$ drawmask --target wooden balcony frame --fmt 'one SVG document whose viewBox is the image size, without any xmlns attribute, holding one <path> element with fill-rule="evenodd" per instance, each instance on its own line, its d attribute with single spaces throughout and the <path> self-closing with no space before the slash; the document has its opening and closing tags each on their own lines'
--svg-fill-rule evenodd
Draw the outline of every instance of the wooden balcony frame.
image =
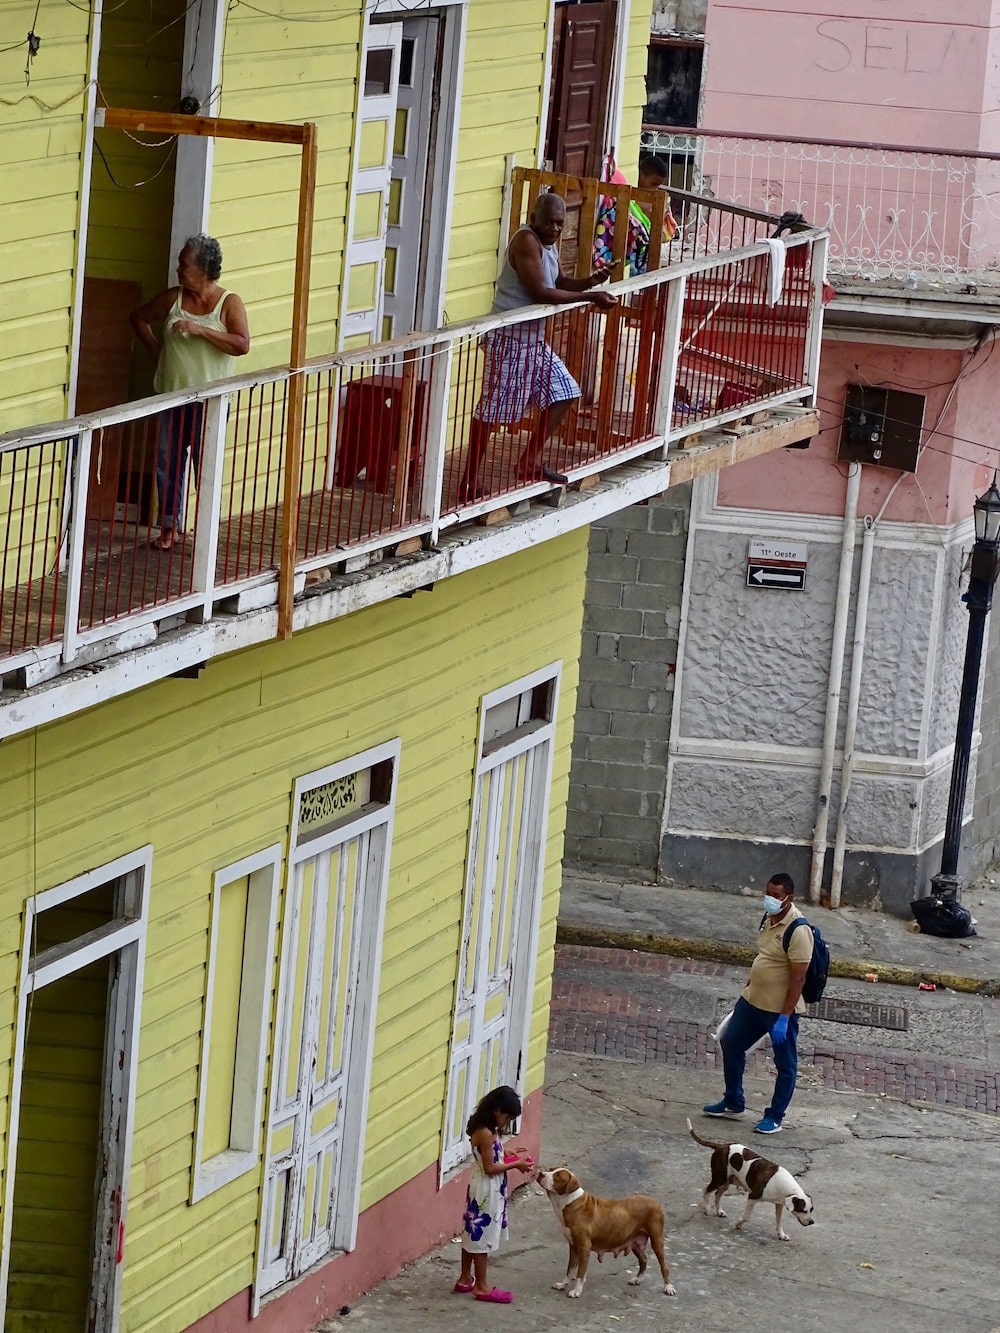
<svg viewBox="0 0 1000 1333">
<path fill-rule="evenodd" d="M 123 131 L 219 138 L 299 146 L 301 152 L 292 301 L 290 371 L 300 370 L 305 366 L 317 170 L 317 129 L 315 123 L 289 124 L 106 107 L 95 112 L 95 127 Z M 294 594 L 294 561 L 296 546 L 297 507 L 294 503 L 301 469 L 301 439 L 303 420 L 302 377 L 292 376 L 287 418 L 286 459 L 286 495 L 283 509 L 282 554 L 279 583 L 279 633 L 282 638 L 291 638 Z"/>
<path fill-rule="evenodd" d="M 521 310 L 308 361 L 299 366 L 262 371 L 0 436 L 0 476 L 8 510 L 0 512 L 0 678 L 21 672 L 24 685 L 44 681 L 79 664 L 150 644 L 164 627 L 209 623 L 237 611 L 278 606 L 277 636 L 286 638 L 305 582 L 336 577 L 406 551 L 429 553 L 462 525 L 495 523 L 539 500 L 558 501 L 565 488 L 544 479 L 517 480 L 509 467 L 521 427 L 503 427 L 505 454 L 485 495 L 458 500 L 454 484 L 482 380 L 482 344 L 498 332 L 509 337 L 520 323 L 541 322 L 596 320 L 596 346 L 608 375 L 608 347 L 650 380 L 633 394 L 624 428 L 598 378 L 593 407 L 597 434 L 566 430 L 552 446 L 572 488 L 585 488 L 624 468 L 652 465 L 662 490 L 673 467 L 678 480 L 814 433 L 826 237 L 816 230 L 784 240 L 784 254 L 796 283 L 770 315 L 759 288 L 773 249 L 766 240 L 775 219 L 733 209 L 730 218 L 752 222 L 761 238 L 739 248 L 688 258 L 613 285 L 625 309 L 638 315 L 631 333 L 621 339 L 589 303 Z M 151 556 L 141 520 L 88 514 L 89 476 L 108 428 L 154 431 L 159 413 L 193 403 L 202 404 L 202 460 L 192 539 L 163 556 Z M 373 374 L 392 376 L 398 411 L 380 446 L 389 452 L 382 483 L 337 475 L 347 392 Z M 674 397 L 683 368 L 716 385 L 740 376 L 748 392 L 689 408 Z M 741 425 L 760 409 L 784 412 L 774 440 L 744 435 Z M 788 344 L 778 357 L 759 329 L 776 329 Z M 288 420 L 296 394 L 300 403 L 293 441 Z M 305 447 L 312 475 L 303 477 Z"/>
</svg>

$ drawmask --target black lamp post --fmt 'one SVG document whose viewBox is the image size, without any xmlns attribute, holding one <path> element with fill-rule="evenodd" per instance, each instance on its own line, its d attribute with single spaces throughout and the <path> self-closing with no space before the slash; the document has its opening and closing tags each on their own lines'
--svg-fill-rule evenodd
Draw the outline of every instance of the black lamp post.
<svg viewBox="0 0 1000 1333">
<path fill-rule="evenodd" d="M 931 887 L 934 894 L 956 898 L 960 895 L 961 881 L 957 874 L 977 697 L 987 616 L 992 606 L 994 584 L 1000 571 L 1000 493 L 996 475 L 987 492 L 975 500 L 974 507 L 975 539 L 971 561 L 969 587 L 964 597 L 970 616 L 960 695 L 955 745 L 940 872 L 932 878 Z"/>
</svg>

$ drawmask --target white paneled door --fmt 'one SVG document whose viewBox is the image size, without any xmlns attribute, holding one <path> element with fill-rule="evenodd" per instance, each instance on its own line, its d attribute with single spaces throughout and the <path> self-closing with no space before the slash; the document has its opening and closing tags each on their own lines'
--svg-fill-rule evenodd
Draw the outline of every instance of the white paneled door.
<svg viewBox="0 0 1000 1333">
<path fill-rule="evenodd" d="M 485 698 L 466 875 L 466 886 L 441 1168 L 443 1173 L 460 1164 L 469 1153 L 464 1125 L 479 1099 L 487 1090 L 504 1083 L 521 1088 L 528 1036 L 544 864 L 545 831 L 550 792 L 557 675 L 553 669 Z"/>
<path fill-rule="evenodd" d="M 403 29 L 401 23 L 373 25 L 369 31 L 364 60 L 363 82 L 357 116 L 345 281 L 346 298 L 342 321 L 342 341 L 350 347 L 381 340 L 384 299 L 386 254 Z"/>
<path fill-rule="evenodd" d="M 299 812 L 320 812 L 307 832 L 305 815 L 301 813 L 286 892 L 276 1048 L 271 1077 L 271 1097 L 257 1298 L 304 1271 L 333 1250 L 350 1250 L 354 1246 L 384 907 L 395 763 L 382 763 L 346 774 L 339 773 L 298 796 Z"/>
</svg>

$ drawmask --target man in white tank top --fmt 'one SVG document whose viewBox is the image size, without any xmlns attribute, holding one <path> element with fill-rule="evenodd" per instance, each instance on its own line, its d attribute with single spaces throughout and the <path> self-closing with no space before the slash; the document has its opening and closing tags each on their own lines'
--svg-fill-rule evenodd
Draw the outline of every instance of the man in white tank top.
<svg viewBox="0 0 1000 1333">
<path fill-rule="evenodd" d="M 545 478 L 565 485 L 566 477 L 547 468 L 542 461 L 544 446 L 580 397 L 580 386 L 545 340 L 545 320 L 531 320 L 487 334 L 483 394 L 473 413 L 468 452 L 458 494 L 459 502 L 473 501 L 492 487 L 483 487 L 478 476 L 493 427 L 521 420 L 530 404 L 535 408 L 535 419 L 528 445 L 514 465 L 514 480 L 524 482 Z M 609 277 L 612 269 L 603 269 L 583 278 L 571 278 L 562 272 L 558 248 L 566 217 L 565 201 L 554 193 L 540 195 L 529 226 L 521 227 L 511 239 L 497 284 L 492 314 L 536 304 L 565 305 L 587 300 L 604 309 L 616 306 L 618 298 L 610 292 L 595 289 Z M 499 477 L 500 486 L 510 485 L 509 478 Z"/>
</svg>

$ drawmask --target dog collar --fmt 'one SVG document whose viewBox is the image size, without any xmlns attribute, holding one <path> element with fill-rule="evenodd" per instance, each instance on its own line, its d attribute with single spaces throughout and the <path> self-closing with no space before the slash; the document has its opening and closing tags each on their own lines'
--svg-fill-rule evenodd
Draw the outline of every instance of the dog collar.
<svg viewBox="0 0 1000 1333">
<path fill-rule="evenodd" d="M 557 1204 L 561 1211 L 582 1197 L 585 1192 L 582 1187 L 578 1187 L 577 1189 L 565 1197 L 557 1198 Z"/>
</svg>

